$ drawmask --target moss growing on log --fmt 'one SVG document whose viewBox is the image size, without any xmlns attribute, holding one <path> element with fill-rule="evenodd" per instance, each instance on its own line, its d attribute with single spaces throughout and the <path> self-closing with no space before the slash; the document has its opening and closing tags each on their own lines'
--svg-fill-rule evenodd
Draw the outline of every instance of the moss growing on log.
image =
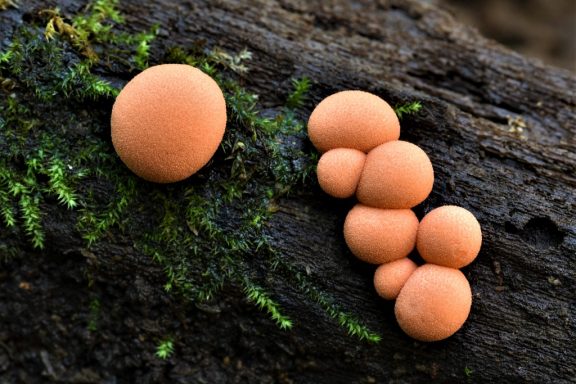
<svg viewBox="0 0 576 384">
<path fill-rule="evenodd" d="M 265 232 L 266 223 L 274 213 L 276 200 L 306 185 L 314 170 L 318 155 L 313 150 L 296 145 L 305 135 L 303 122 L 297 118 L 297 109 L 303 105 L 310 83 L 309 79 L 295 79 L 285 105 L 261 113 L 258 106 L 258 97 L 241 86 L 239 80 L 247 71 L 251 53 L 245 50 L 236 54 L 198 46 L 189 50 L 179 47 L 168 48 L 161 62 L 186 63 L 200 68 L 216 80 L 224 91 L 228 108 L 228 128 L 221 146 L 211 163 L 191 179 L 172 185 L 156 185 L 144 181 L 131 174 L 117 158 L 109 140 L 108 110 L 119 89 L 94 73 L 105 74 L 108 68 L 101 64 L 113 62 L 131 73 L 147 67 L 149 50 L 157 29 L 130 35 L 121 31 L 122 17 L 111 0 L 98 0 L 83 14 L 67 18 L 56 9 L 41 11 L 38 16 L 40 25 L 25 25 L 16 34 L 7 50 L 0 54 L 0 73 L 6 102 L 0 104 L 2 136 L 0 148 L 3 154 L 0 166 L 0 199 L 4 224 L 15 234 L 26 233 L 35 249 L 47 247 L 43 230 L 43 200 L 55 198 L 64 207 L 72 211 L 80 234 L 91 248 L 117 230 L 129 237 L 135 246 L 162 266 L 166 274 L 165 289 L 193 301 L 210 301 L 225 284 L 235 284 L 244 288 L 247 299 L 266 311 L 283 330 L 292 327 L 292 322 L 282 311 L 281 306 L 265 288 L 265 280 L 271 276 L 291 282 L 322 308 L 352 335 L 375 343 L 380 337 L 338 306 L 330 296 L 316 288 L 301 271 L 279 255 Z M 157 219 L 141 227 L 143 209 Z M 44 107 L 35 108 L 40 100 Z M 241 200 L 242 210 L 237 209 Z"/>
</svg>

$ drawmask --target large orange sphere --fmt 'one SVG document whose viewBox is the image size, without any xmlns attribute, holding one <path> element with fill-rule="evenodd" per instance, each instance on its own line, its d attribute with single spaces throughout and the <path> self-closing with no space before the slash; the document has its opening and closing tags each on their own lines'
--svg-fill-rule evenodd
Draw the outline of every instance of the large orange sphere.
<svg viewBox="0 0 576 384">
<path fill-rule="evenodd" d="M 398 139 L 400 134 L 400 126 L 399 121 L 393 109 L 386 101 L 375 95 L 367 92 L 355 90 L 340 91 L 327 97 L 318 104 L 310 116 L 308 124 L 308 135 L 315 147 L 322 153 L 335 148 L 352 148 L 366 153 L 376 146 L 389 141 Z"/>
<path fill-rule="evenodd" d="M 363 204 L 375 207 L 389 209 L 404 209 L 411 208 L 425 200 L 432 190 L 434 179 L 433 167 L 430 160 L 424 151 L 414 144 L 404 141 L 392 141 L 378 146 L 368 153 L 356 193 L 358 200 Z"/>
<path fill-rule="evenodd" d="M 398 323 L 405 333 L 415 339 L 423 341 L 438 341 L 449 337 L 459 330 L 466 320 L 470 311 L 472 300 L 471 288 L 465 276 L 460 270 L 431 264 L 425 264 L 412 273 L 402 288 L 395 304 L 395 313 Z"/>
<path fill-rule="evenodd" d="M 201 71 L 188 65 L 172 64 L 165 64 L 148 68 L 133 78 L 119 94 L 113 106 L 111 120 L 111 132 L 113 145 L 121 160 L 137 175 L 147 180 L 160 183 L 168 183 L 183 180 L 196 172 L 206 164 L 214 154 L 222 140 L 226 124 L 226 104 L 221 90 L 213 79 Z"/>
<path fill-rule="evenodd" d="M 373 264 L 382 264 L 405 257 L 414 249 L 419 221 L 414 212 L 408 209 L 402 210 L 391 210 L 374 208 L 358 204 L 347 215 L 344 225 L 344 238 L 352 253 L 361 260 Z"/>
<path fill-rule="evenodd" d="M 436 264 L 453 268 L 461 268 L 471 263 L 479 253 L 482 241 L 481 227 L 474 215 L 469 211 L 461 207 L 455 206 L 442 206 L 431 211 L 423 218 L 419 226 L 417 238 L 417 249 L 423 259 L 430 263 Z"/>
</svg>

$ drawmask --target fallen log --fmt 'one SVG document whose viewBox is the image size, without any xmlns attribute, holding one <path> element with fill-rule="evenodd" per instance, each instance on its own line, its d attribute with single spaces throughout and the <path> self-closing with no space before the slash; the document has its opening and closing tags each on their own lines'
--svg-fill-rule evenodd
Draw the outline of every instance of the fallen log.
<svg viewBox="0 0 576 384">
<path fill-rule="evenodd" d="M 131 238 L 113 226 L 96 246 L 88 248 L 77 229 L 76 213 L 67 211 L 54 199 L 42 203 L 47 246 L 42 252 L 31 247 L 28 236 L 2 236 L 0 247 L 17 255 L 6 260 L 0 272 L 0 377 L 2 382 L 286 382 L 332 383 L 415 382 L 570 382 L 576 375 L 574 294 L 576 245 L 576 184 L 575 99 L 576 79 L 570 73 L 518 55 L 459 23 L 444 11 L 419 1 L 334 1 L 318 3 L 287 0 L 238 2 L 223 0 L 215 2 L 165 0 L 145 3 L 129 0 L 120 3 L 128 32 L 145 30 L 159 23 L 159 35 L 152 45 L 150 63 L 162 62 L 166 45 L 193 46 L 199 42 L 235 53 L 245 48 L 253 54 L 249 75 L 241 77 L 243 85 L 258 94 L 261 110 L 281 107 L 292 78 L 309 77 L 313 82 L 308 98 L 297 113 L 303 121 L 322 98 L 341 89 L 363 89 L 376 93 L 394 105 L 420 100 L 423 110 L 402 120 L 402 138 L 423 147 L 434 163 L 436 178 L 433 194 L 415 210 L 420 217 L 434 207 L 449 203 L 463 206 L 474 212 L 483 227 L 484 243 L 478 259 L 464 270 L 474 294 L 471 316 L 461 330 L 448 340 L 430 344 L 415 342 L 401 332 L 394 319 L 393 304 L 379 300 L 372 287 L 373 269 L 353 259 L 342 238 L 342 223 L 353 202 L 328 198 L 312 178 L 279 201 L 266 227 L 266 234 L 281 256 L 306 272 L 315 284 L 382 337 L 380 343 L 370 344 L 352 337 L 289 281 L 261 271 L 273 294 L 295 326 L 283 331 L 250 303 L 233 283 L 206 304 L 195 305 L 164 291 L 165 277 L 161 267 L 135 247 Z M 0 12 L 0 50 L 7 47 L 19 25 L 28 23 L 47 5 L 37 0 Z M 133 75 L 111 64 L 98 74 L 114 82 L 123 83 Z M 166 361 L 154 356 L 156 345 L 169 335 L 177 351 Z M 96 120 L 105 125 L 110 101 L 78 109 L 95 109 Z M 78 13 L 86 3 L 75 0 L 59 3 L 63 15 Z M 296 146 L 311 149 L 304 136 L 295 136 Z M 142 208 L 142 226 L 147 216 L 146 202 L 136 201 Z M 86 328 L 91 318 L 97 323 L 95 332 Z M 243 210 L 241 199 L 235 208 Z"/>
</svg>

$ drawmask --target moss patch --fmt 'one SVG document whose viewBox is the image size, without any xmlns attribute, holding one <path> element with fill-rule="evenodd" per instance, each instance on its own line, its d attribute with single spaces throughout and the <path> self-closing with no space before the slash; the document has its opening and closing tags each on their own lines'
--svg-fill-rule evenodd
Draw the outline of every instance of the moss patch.
<svg viewBox="0 0 576 384">
<path fill-rule="evenodd" d="M 62 15 L 58 9 L 44 10 L 15 33 L 9 47 L 0 54 L 0 154 L 0 212 L 6 231 L 0 240 L 0 256 L 15 257 L 20 253 L 7 246 L 8 238 L 28 237 L 32 247 L 39 249 L 46 247 L 43 204 L 55 201 L 69 211 L 88 248 L 107 240 L 107 235 L 119 231 L 130 239 L 136 248 L 162 266 L 166 275 L 165 290 L 197 302 L 211 300 L 225 284 L 236 284 L 244 290 L 247 299 L 265 311 L 283 329 L 291 328 L 293 323 L 267 289 L 265 282 L 270 276 L 288 281 L 320 306 L 352 335 L 374 342 L 380 338 L 339 306 L 328 294 L 317 289 L 300 270 L 280 256 L 263 229 L 273 213 L 276 201 L 309 182 L 317 161 L 317 154 L 294 144 L 305 139 L 304 124 L 297 117 L 311 83 L 309 79 L 295 79 L 284 106 L 261 113 L 258 97 L 241 86 L 238 78 L 249 70 L 250 51 L 233 54 L 198 44 L 189 48 L 173 47 L 163 52 L 153 46 L 158 27 L 134 35 L 122 31 L 123 18 L 113 0 L 97 0 L 80 15 Z M 176 62 L 194 65 L 213 77 L 223 89 L 227 102 L 229 121 L 221 147 L 210 164 L 190 179 L 171 185 L 157 185 L 141 180 L 128 171 L 114 153 L 109 136 L 109 110 L 120 89 L 102 78 L 113 71 L 132 75 L 147 67 L 151 45 L 162 63 Z M 99 312 L 94 304 L 93 315 L 95 328 Z"/>
</svg>

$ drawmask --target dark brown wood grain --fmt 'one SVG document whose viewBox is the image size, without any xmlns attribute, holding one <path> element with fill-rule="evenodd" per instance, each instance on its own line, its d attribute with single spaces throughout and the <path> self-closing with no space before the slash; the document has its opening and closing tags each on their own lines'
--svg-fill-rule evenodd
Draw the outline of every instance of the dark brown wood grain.
<svg viewBox="0 0 576 384">
<path fill-rule="evenodd" d="M 350 337 L 310 301 L 280 280 L 274 292 L 296 325 L 293 331 L 281 331 L 230 287 L 211 307 L 188 307 L 162 291 L 162 271 L 132 248 L 130 241 L 117 234 L 91 252 L 84 249 L 71 220 L 66 221 L 55 204 L 45 208 L 54 213 L 47 229 L 51 245 L 45 254 L 30 253 L 26 258 L 14 260 L 0 272 L 0 311 L 13 313 L 0 328 L 0 381 L 11 382 L 196 382 L 372 383 L 459 382 L 574 382 L 576 376 L 575 275 L 576 253 L 576 146 L 575 99 L 576 79 L 570 73 L 518 55 L 483 37 L 433 6 L 415 1 L 334 1 L 313 2 L 293 0 L 229 1 L 122 1 L 130 30 L 140 30 L 158 22 L 162 28 L 153 52 L 158 60 L 163 44 L 190 45 L 199 40 L 234 51 L 247 47 L 255 55 L 244 83 L 260 95 L 262 106 L 278 106 L 286 96 L 290 78 L 306 75 L 314 82 L 302 119 L 324 96 L 341 89 L 363 89 L 376 93 L 393 104 L 420 99 L 424 111 L 402 122 L 402 138 L 420 146 L 429 154 L 437 175 L 432 195 L 416 212 L 420 215 L 441 204 L 458 204 L 474 212 L 483 227 L 484 243 L 478 260 L 464 270 L 475 294 L 471 315 L 462 330 L 448 340 L 430 344 L 416 342 L 404 335 L 395 322 L 392 304 L 378 300 L 371 285 L 373 268 L 356 261 L 347 250 L 342 235 L 342 223 L 353 202 L 330 199 L 315 184 L 282 201 L 269 226 L 269 236 L 286 257 L 309 270 L 314 281 L 384 337 L 378 345 L 369 345 Z M 99 338 L 75 328 L 75 306 L 85 303 L 90 294 L 82 271 L 90 269 L 107 314 Z M 153 358 L 153 345 L 167 330 L 177 339 L 177 353 L 168 363 Z M 24 14 L 41 6 L 34 1 L 0 15 L 5 40 Z M 27 291 L 17 288 L 20 281 L 33 281 L 46 289 Z M 80 9 L 83 2 L 71 0 L 59 4 L 67 13 Z"/>
</svg>

